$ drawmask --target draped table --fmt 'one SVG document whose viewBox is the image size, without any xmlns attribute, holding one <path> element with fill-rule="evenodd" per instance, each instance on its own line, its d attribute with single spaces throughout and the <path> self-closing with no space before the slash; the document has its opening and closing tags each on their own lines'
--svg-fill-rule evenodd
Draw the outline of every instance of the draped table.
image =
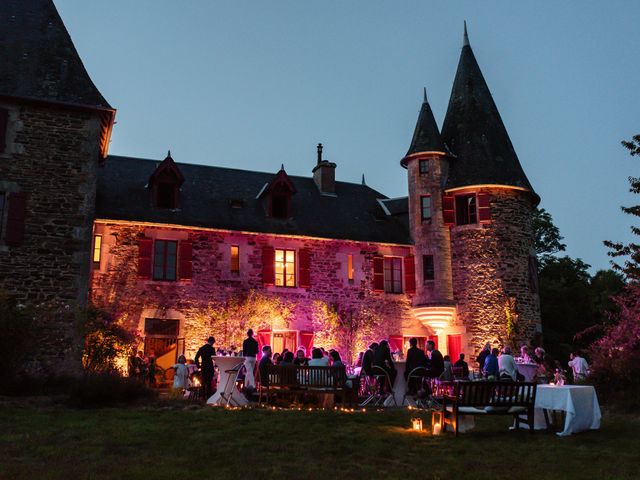
<svg viewBox="0 0 640 480">
<path fill-rule="evenodd" d="M 230 397 L 229 405 L 236 406 L 246 405 L 248 402 L 244 395 L 239 392 L 234 381 L 236 373 L 234 372 L 227 373 L 227 370 L 232 370 L 243 365 L 245 361 L 245 357 L 237 356 L 214 356 L 213 359 L 219 370 L 219 375 L 218 388 L 215 394 L 207 400 L 207 404 L 212 405 L 217 405 L 222 406 L 227 405 L 227 401 Z"/>
<path fill-rule="evenodd" d="M 538 370 L 538 365 L 535 363 L 520 363 L 516 362 L 519 373 L 523 375 L 525 379 L 525 382 L 535 382 L 536 375 Z"/>
<path fill-rule="evenodd" d="M 545 410 L 557 410 L 566 412 L 566 416 L 563 431 L 558 433 L 559 436 L 566 436 L 583 431 L 600 429 L 601 413 L 596 393 L 593 386 L 577 385 L 537 385 L 534 415 L 534 429 L 547 429 L 547 422 L 545 416 Z"/>
</svg>

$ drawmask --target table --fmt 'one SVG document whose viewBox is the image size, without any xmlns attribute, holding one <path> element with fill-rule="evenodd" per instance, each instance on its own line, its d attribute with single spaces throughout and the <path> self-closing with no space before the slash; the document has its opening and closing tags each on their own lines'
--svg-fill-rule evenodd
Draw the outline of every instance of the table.
<svg viewBox="0 0 640 480">
<path fill-rule="evenodd" d="M 213 359 L 219 370 L 218 390 L 207 400 L 207 404 L 212 405 L 217 405 L 222 406 L 227 405 L 227 401 L 230 397 L 229 405 L 236 406 L 240 406 L 248 404 L 247 399 L 237 389 L 234 381 L 235 373 L 227 373 L 227 371 L 243 365 L 245 361 L 245 357 L 235 356 L 214 356 Z"/>
<path fill-rule="evenodd" d="M 593 386 L 577 385 L 565 385 L 561 386 L 551 385 L 538 385 L 537 389 L 534 414 L 534 429 L 546 429 L 545 410 L 558 410 L 566 412 L 566 417 L 563 431 L 558 433 L 559 436 L 566 436 L 583 431 L 600 429 L 601 413 L 596 393 Z"/>
<path fill-rule="evenodd" d="M 520 374 L 524 376 L 526 382 L 534 382 L 535 380 L 538 369 L 538 364 L 534 363 L 516 363 L 517 367 Z"/>
<path fill-rule="evenodd" d="M 402 361 L 394 362 L 397 373 L 393 386 L 395 401 L 392 396 L 387 397 L 384 402 L 384 407 L 400 406 L 399 407 L 407 405 L 415 406 L 415 403 L 412 398 L 408 397 L 405 400 L 403 405 L 403 400 L 406 390 L 406 381 L 404 377 L 406 366 L 406 362 Z"/>
</svg>

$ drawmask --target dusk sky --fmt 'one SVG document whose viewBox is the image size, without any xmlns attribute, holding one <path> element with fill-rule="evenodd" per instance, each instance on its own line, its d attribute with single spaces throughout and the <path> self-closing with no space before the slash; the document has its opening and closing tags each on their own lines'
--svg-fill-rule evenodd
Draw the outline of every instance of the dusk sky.
<svg viewBox="0 0 640 480">
<path fill-rule="evenodd" d="M 603 239 L 629 241 L 631 218 L 620 211 L 620 205 L 639 201 L 628 192 L 628 175 L 639 175 L 640 166 L 619 143 L 640 131 L 640 65 L 637 60 L 640 49 L 640 1 L 513 2 L 443 1 L 309 1 L 111 0 L 104 2 L 81 0 L 55 0 L 56 5 L 93 81 L 117 112 L 110 154 L 162 160 L 170 148 L 175 161 L 274 172 L 283 164 L 290 175 L 311 176 L 318 141 L 325 145 L 325 158 L 337 163 L 337 180 L 359 183 L 364 172 L 367 184 L 391 198 L 407 195 L 406 171 L 398 165 L 409 145 L 426 85 L 437 123 L 442 126 L 462 45 L 463 20 L 467 20 L 471 44 L 527 176 L 563 234 L 569 255 L 581 258 L 596 269 L 609 267 Z"/>
</svg>

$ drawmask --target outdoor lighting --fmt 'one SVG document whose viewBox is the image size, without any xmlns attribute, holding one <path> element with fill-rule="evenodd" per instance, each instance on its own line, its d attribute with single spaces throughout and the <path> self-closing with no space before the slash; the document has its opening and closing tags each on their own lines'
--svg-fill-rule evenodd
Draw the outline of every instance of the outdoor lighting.
<svg viewBox="0 0 640 480">
<path fill-rule="evenodd" d="M 416 418 L 412 418 L 411 423 L 412 421 L 412 429 L 413 431 L 422 432 L 423 430 L 423 422 L 421 418 L 415 417 Z"/>
</svg>

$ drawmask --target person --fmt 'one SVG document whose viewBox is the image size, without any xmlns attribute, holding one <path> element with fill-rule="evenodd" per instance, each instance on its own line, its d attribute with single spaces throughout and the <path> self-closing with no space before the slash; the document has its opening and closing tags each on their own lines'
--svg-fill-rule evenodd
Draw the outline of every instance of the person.
<svg viewBox="0 0 640 480">
<path fill-rule="evenodd" d="M 418 342 L 416 338 L 410 338 L 409 343 L 410 347 L 407 352 L 404 376 L 405 380 L 408 380 L 409 374 L 415 369 L 421 367 L 425 368 L 425 370 L 420 370 L 416 375 L 424 376 L 426 373 L 426 369 L 427 359 L 424 351 L 417 346 Z M 420 378 L 412 377 L 407 387 L 409 394 L 414 395 L 420 386 Z"/>
<path fill-rule="evenodd" d="M 454 379 L 452 368 L 453 366 L 449 355 L 445 355 L 443 358 L 443 373 L 439 376 L 439 380 L 444 381 L 453 381 Z"/>
<path fill-rule="evenodd" d="M 146 377 L 146 368 L 144 354 L 141 350 L 137 352 L 137 356 L 133 356 L 130 360 L 129 369 L 129 376 L 137 379 L 143 382 Z"/>
<path fill-rule="evenodd" d="M 256 363 L 256 358 L 259 351 L 259 346 L 257 341 L 253 337 L 253 330 L 248 328 L 247 334 L 247 338 L 243 341 L 242 350 L 245 360 L 244 365 L 246 370 L 244 383 L 245 389 L 251 390 L 255 390 L 255 379 L 254 374 Z"/>
<path fill-rule="evenodd" d="M 527 346 L 526 345 L 522 345 L 520 349 L 520 359 L 521 363 L 526 363 L 524 364 L 532 363 L 532 360 L 530 354 L 529 356 L 529 351 Z"/>
<path fill-rule="evenodd" d="M 262 347 L 262 357 L 258 366 L 258 370 L 260 373 L 260 385 L 264 387 L 269 387 L 269 365 L 273 365 L 273 361 L 271 359 L 271 345 L 266 345 Z"/>
<path fill-rule="evenodd" d="M 476 359 L 479 365 L 481 372 L 484 368 L 485 361 L 487 357 L 491 354 L 491 346 L 489 342 L 487 342 L 480 353 L 478 354 L 477 359 Z"/>
<path fill-rule="evenodd" d="M 570 360 L 567 365 L 572 368 L 573 374 L 574 382 L 582 381 L 585 380 L 589 372 L 588 362 L 577 352 L 570 353 Z"/>
<path fill-rule="evenodd" d="M 499 374 L 499 367 L 498 360 L 499 348 L 493 348 L 490 354 L 486 357 L 484 366 L 483 367 L 483 372 L 486 378 L 490 380 L 494 380 L 498 378 Z"/>
<path fill-rule="evenodd" d="M 362 363 L 362 371 L 368 376 L 372 376 L 372 369 L 375 352 L 379 346 L 377 342 L 372 342 L 369 346 L 368 350 L 364 353 Z"/>
<path fill-rule="evenodd" d="M 186 364 L 186 358 L 184 355 L 180 355 L 177 360 L 177 363 L 173 365 L 175 371 L 174 376 L 171 394 L 176 397 L 182 396 L 188 387 L 189 377 L 189 370 Z"/>
<path fill-rule="evenodd" d="M 325 357 L 322 350 L 318 348 L 312 348 L 312 357 L 310 361 L 309 359 L 308 366 L 329 366 L 329 361 L 327 357 Z"/>
<path fill-rule="evenodd" d="M 373 360 L 373 365 L 381 368 L 388 374 L 391 385 L 393 387 L 397 375 L 397 371 L 394 364 L 391 354 L 389 344 L 387 340 L 381 340 L 375 352 Z M 376 375 L 381 372 L 379 370 L 372 372 Z M 382 389 L 383 384 L 381 384 Z"/>
<path fill-rule="evenodd" d="M 427 376 L 431 378 L 438 378 L 443 373 L 444 369 L 444 360 L 442 354 L 435 347 L 435 342 L 432 340 L 428 340 L 426 348 L 428 353 L 427 366 L 428 373 Z"/>
<path fill-rule="evenodd" d="M 459 359 L 454 363 L 453 367 L 457 369 L 461 369 L 463 379 L 468 379 L 469 377 L 469 368 L 467 362 L 463 359 L 465 359 L 465 354 L 460 352 Z"/>
<path fill-rule="evenodd" d="M 540 365 L 543 365 L 544 363 L 546 353 L 544 349 L 541 347 L 537 347 L 534 351 L 534 359 L 533 357 L 534 362 Z"/>
<path fill-rule="evenodd" d="M 194 360 L 201 372 L 203 393 L 205 402 L 209 399 L 212 393 L 212 383 L 214 375 L 214 366 L 212 357 L 215 356 L 215 349 L 213 346 L 215 342 L 215 338 L 211 335 L 207 340 L 207 341 L 197 352 Z"/>
<path fill-rule="evenodd" d="M 295 359 L 294 360 L 294 365 L 304 365 L 302 366 L 308 365 L 309 358 L 306 358 L 305 351 L 301 348 L 297 350 Z"/>
<path fill-rule="evenodd" d="M 278 352 L 272 354 L 272 363 L 275 365 L 279 365 L 281 360 L 281 356 L 280 353 L 276 353 Z"/>
<path fill-rule="evenodd" d="M 293 365 L 294 360 L 294 356 L 292 351 L 287 350 L 281 357 L 280 365 Z"/>
<path fill-rule="evenodd" d="M 359 366 L 360 368 L 362 367 L 362 363 L 364 354 L 363 350 L 358 353 L 357 359 L 355 363 L 354 367 L 358 368 Z"/>
<path fill-rule="evenodd" d="M 156 387 L 156 375 L 157 367 L 156 363 L 155 350 L 151 349 L 147 358 L 145 358 L 145 363 L 147 371 L 148 379 L 150 387 Z"/>
<path fill-rule="evenodd" d="M 338 367 L 345 367 L 344 363 L 342 362 L 341 357 L 338 351 L 331 349 L 329 357 L 330 355 L 331 366 Z"/>
<path fill-rule="evenodd" d="M 502 354 L 498 358 L 499 375 L 501 379 L 510 379 L 514 381 L 518 379 L 519 372 L 515 360 L 511 354 L 512 352 L 510 346 L 504 346 Z"/>
</svg>

